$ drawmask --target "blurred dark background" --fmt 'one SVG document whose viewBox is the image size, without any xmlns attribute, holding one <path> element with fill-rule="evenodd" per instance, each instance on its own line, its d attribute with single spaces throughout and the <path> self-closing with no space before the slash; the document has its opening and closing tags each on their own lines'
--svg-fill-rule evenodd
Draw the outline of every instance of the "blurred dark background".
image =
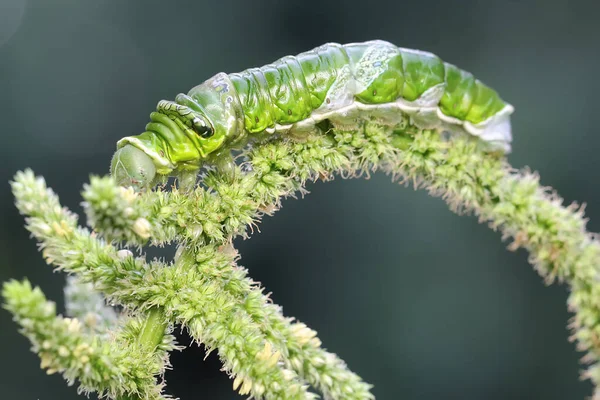
<svg viewBox="0 0 600 400">
<path fill-rule="evenodd" d="M 517 108 L 513 121 L 515 140 L 510 160 L 516 167 L 529 166 L 541 173 L 543 183 L 555 187 L 567 201 L 586 201 L 591 231 L 600 231 L 600 188 L 597 183 L 600 145 L 599 125 L 600 5 L 599 1 L 545 0 L 364 1 L 360 0 L 249 1 L 69 0 L 0 0 L 0 253 L 0 281 L 26 276 L 62 307 L 63 274 L 54 273 L 43 261 L 14 207 L 8 182 L 16 171 L 28 167 L 45 176 L 65 204 L 80 213 L 80 191 L 90 174 L 106 174 L 115 143 L 120 137 L 141 132 L 159 99 L 171 99 L 220 71 L 231 72 L 265 64 L 287 54 L 296 54 L 328 41 L 347 42 L 380 38 L 401 46 L 431 51 L 471 72 L 496 89 Z M 387 176 L 375 175 L 369 180 L 342 180 L 310 186 L 311 194 L 302 200 L 287 200 L 275 217 L 266 219 L 253 239 L 237 243 L 252 276 L 263 283 L 288 315 L 294 315 L 318 331 L 325 347 L 343 357 L 352 369 L 373 385 L 378 399 L 582 399 L 591 393 L 591 384 L 579 381 L 580 355 L 568 341 L 565 287 L 546 287 L 527 262 L 525 252 L 508 253 L 498 235 L 472 218 L 453 215 L 442 200 L 390 183 Z M 26 399 L 74 399 L 79 397 L 59 376 L 47 376 L 4 309 L 0 314 L 0 397 Z M 171 358 L 175 369 L 167 374 L 168 393 L 183 398 L 237 399 L 214 354 L 204 361 L 202 349 L 194 346 Z M 187 345 L 191 339 L 181 334 L 180 341 Z"/>
</svg>

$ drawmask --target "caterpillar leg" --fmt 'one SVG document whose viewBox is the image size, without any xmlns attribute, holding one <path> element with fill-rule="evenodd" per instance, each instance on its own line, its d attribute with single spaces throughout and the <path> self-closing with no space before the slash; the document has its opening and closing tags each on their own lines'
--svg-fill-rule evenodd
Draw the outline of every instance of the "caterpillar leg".
<svg viewBox="0 0 600 400">
<path fill-rule="evenodd" d="M 237 166 L 235 162 L 232 154 L 229 150 L 225 152 L 220 152 L 215 158 L 214 162 L 214 166 L 220 173 L 231 181 L 236 176 Z"/>
<path fill-rule="evenodd" d="M 183 170 L 178 172 L 176 176 L 177 181 L 178 185 L 180 191 L 187 193 L 189 193 L 193 191 L 196 185 L 199 169 L 193 169 L 189 170 Z"/>
</svg>

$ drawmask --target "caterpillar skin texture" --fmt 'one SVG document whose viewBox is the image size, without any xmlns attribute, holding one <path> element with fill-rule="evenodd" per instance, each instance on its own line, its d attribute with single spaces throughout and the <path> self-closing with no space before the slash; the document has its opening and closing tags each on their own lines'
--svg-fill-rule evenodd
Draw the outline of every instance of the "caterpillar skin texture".
<svg viewBox="0 0 600 400">
<path fill-rule="evenodd" d="M 111 169 L 116 179 L 122 184 L 141 188 L 157 182 L 160 177 L 197 172 L 204 161 L 214 158 L 252 135 L 267 134 L 298 134 L 313 130 L 320 121 L 329 120 L 334 126 L 357 129 L 362 119 L 369 118 L 394 126 L 407 119 L 418 128 L 464 133 L 477 136 L 485 147 L 494 151 L 510 152 L 511 135 L 510 116 L 514 108 L 502 100 L 497 93 L 467 72 L 442 61 L 432 53 L 401 48 L 382 40 L 343 45 L 330 43 L 296 56 L 288 56 L 263 67 L 232 74 L 219 73 L 185 94 L 179 94 L 174 101 L 160 101 L 145 131 L 141 135 L 125 137 L 119 141 Z"/>
</svg>

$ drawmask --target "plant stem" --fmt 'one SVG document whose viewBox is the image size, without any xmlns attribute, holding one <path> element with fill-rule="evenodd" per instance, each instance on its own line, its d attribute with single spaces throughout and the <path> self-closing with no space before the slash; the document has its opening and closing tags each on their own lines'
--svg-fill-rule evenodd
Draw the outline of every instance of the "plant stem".
<svg viewBox="0 0 600 400">
<path fill-rule="evenodd" d="M 148 350 L 153 351 L 161 342 L 163 338 L 167 323 L 165 319 L 163 309 L 159 307 L 154 307 L 148 313 L 148 315 L 138 339 L 141 346 Z"/>
<path fill-rule="evenodd" d="M 163 339 L 167 324 L 162 307 L 153 307 L 147 314 L 147 318 L 145 321 L 139 336 L 138 341 L 143 351 L 153 352 Z M 142 397 L 132 394 L 127 394 L 114 399 L 117 400 L 142 400 Z"/>
</svg>

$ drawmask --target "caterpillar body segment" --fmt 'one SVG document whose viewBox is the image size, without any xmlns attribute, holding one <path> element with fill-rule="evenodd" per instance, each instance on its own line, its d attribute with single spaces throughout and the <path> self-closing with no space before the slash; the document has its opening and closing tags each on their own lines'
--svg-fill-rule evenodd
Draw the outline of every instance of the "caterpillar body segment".
<svg viewBox="0 0 600 400">
<path fill-rule="evenodd" d="M 295 56 L 286 56 L 266 66 L 231 74 L 220 73 L 171 101 L 161 100 L 143 134 L 123 138 L 119 141 L 111 169 L 117 180 L 123 184 L 144 188 L 154 183 L 161 177 L 197 171 L 204 162 L 213 160 L 253 135 L 278 133 L 282 135 L 311 130 L 321 121 L 328 120 L 335 125 L 350 128 L 358 127 L 362 119 L 369 118 L 394 126 L 407 119 L 418 128 L 464 133 L 479 137 L 481 144 L 492 150 L 509 152 L 512 139 L 510 121 L 513 107 L 502 100 L 497 93 L 467 72 L 442 61 L 432 53 L 401 48 L 384 41 L 344 44 L 329 43 Z M 135 159 L 149 157 L 156 171 L 146 171 L 147 161 Z M 122 151 L 130 145 L 141 151 Z"/>
</svg>

